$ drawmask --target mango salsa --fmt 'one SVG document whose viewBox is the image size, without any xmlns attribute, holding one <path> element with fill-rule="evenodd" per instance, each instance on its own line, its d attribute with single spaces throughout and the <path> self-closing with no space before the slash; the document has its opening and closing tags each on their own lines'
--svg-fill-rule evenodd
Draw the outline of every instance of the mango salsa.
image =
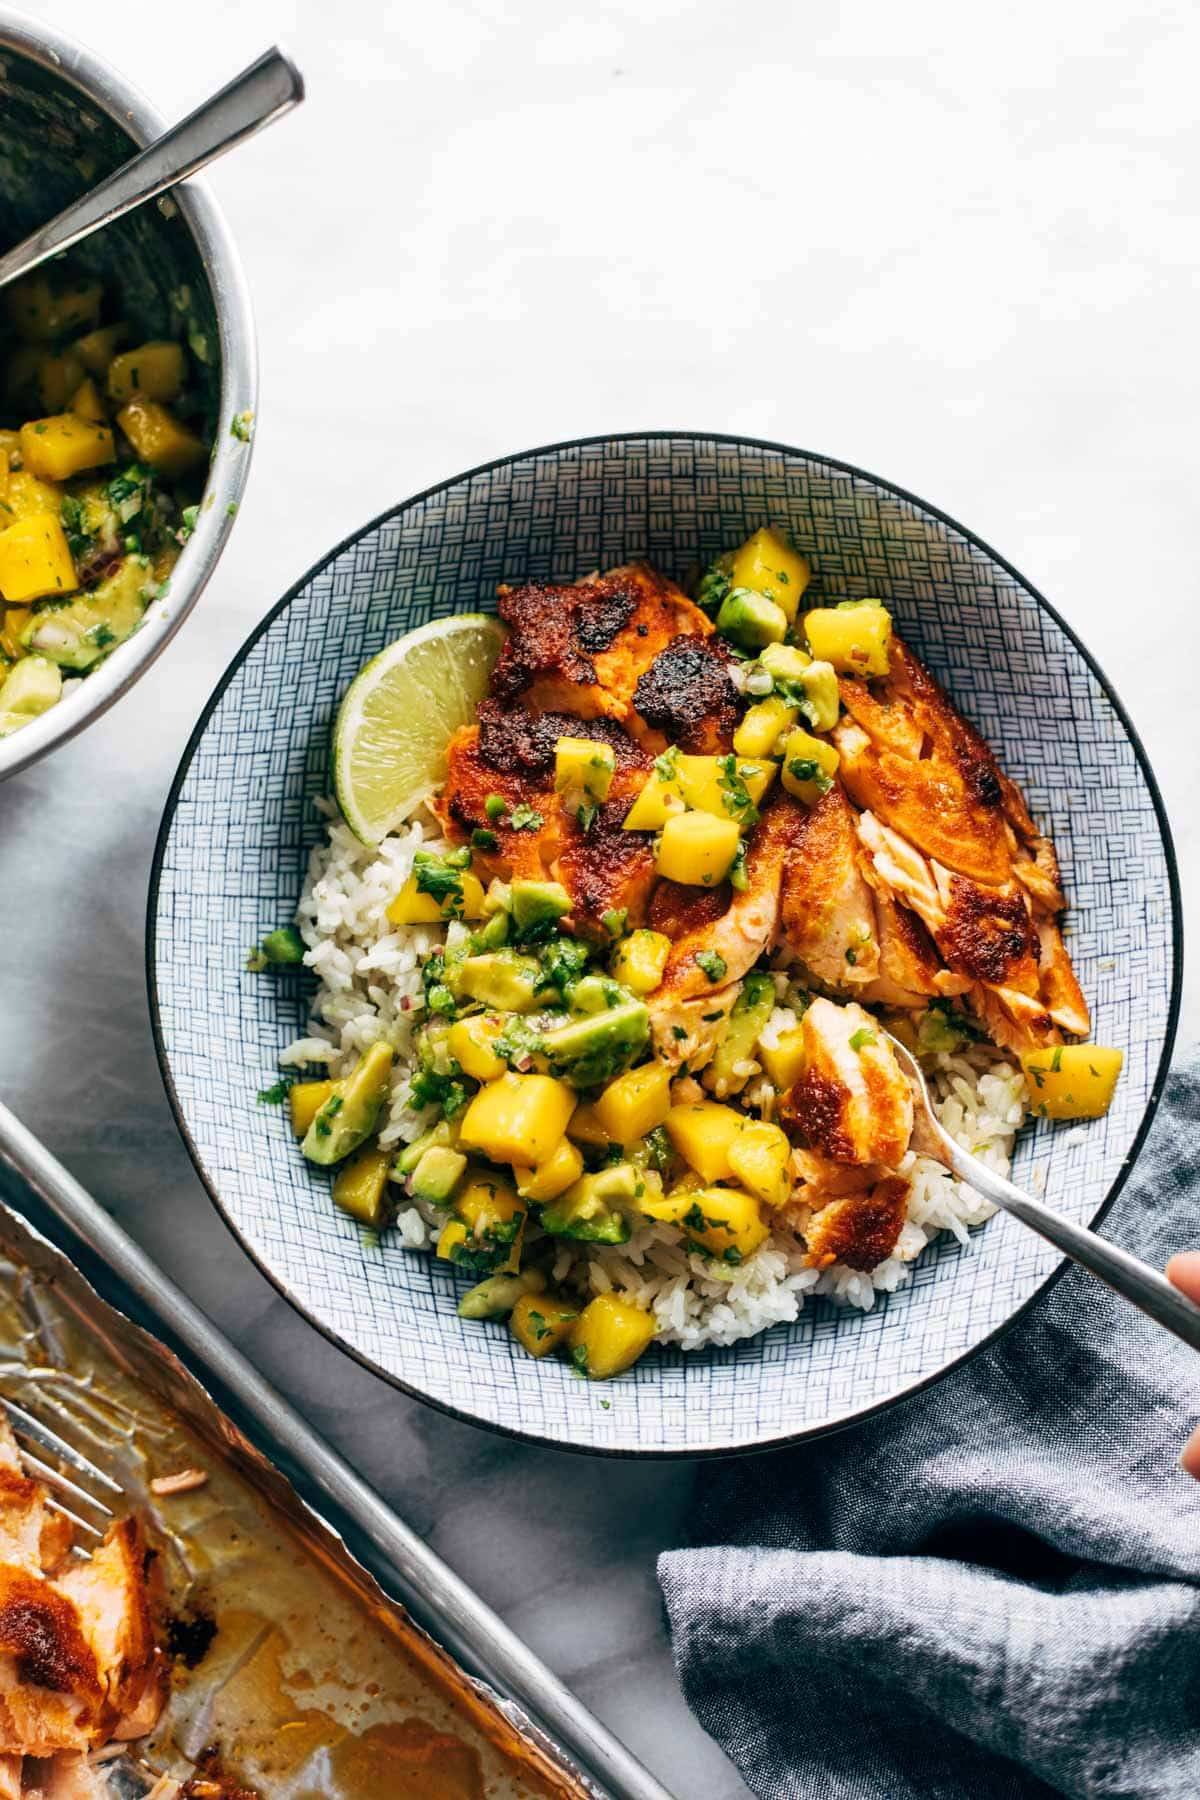
<svg viewBox="0 0 1200 1800">
<path fill-rule="evenodd" d="M 457 1021 L 451 1026 L 447 1036 L 447 1047 L 464 1072 L 473 1079 L 485 1082 L 497 1080 L 504 1074 L 507 1065 L 492 1047 L 496 1038 L 503 1029 L 504 1023 L 500 1017 L 479 1014 Z"/>
<path fill-rule="evenodd" d="M 803 1071 L 805 1060 L 803 1029 L 798 1025 L 779 1032 L 773 1044 L 760 1043 L 757 1050 L 758 1057 L 771 1081 L 781 1093 L 792 1087 Z"/>
<path fill-rule="evenodd" d="M 65 412 L 58 415 L 26 423 L 20 430 L 20 447 L 25 468 L 36 477 L 56 481 L 65 481 L 85 470 L 113 462 L 116 458 L 113 434 L 109 426 L 86 419 L 74 412 Z"/>
<path fill-rule="evenodd" d="M 783 745 L 782 780 L 784 788 L 811 808 L 830 788 L 840 760 L 838 751 L 829 743 L 801 729 L 795 729 L 789 733 Z"/>
<path fill-rule="evenodd" d="M 57 518 L 47 513 L 24 517 L 0 532 L 0 594 L 6 602 L 22 602 L 52 595 L 66 595 L 77 587 L 75 567 L 61 526 Z"/>
<path fill-rule="evenodd" d="M 687 885 L 715 887 L 727 877 L 737 854 L 740 841 L 740 827 L 733 818 L 719 819 L 705 812 L 696 811 L 676 814 L 669 818 L 663 827 L 655 861 L 657 872 L 665 878 Z"/>
<path fill-rule="evenodd" d="M 678 781 L 673 778 L 665 778 L 656 770 L 647 780 L 624 819 L 621 829 L 628 830 L 656 831 L 661 829 L 671 816 L 684 812 L 686 805 Z"/>
<path fill-rule="evenodd" d="M 567 1084 L 544 1075 L 507 1073 L 478 1090 L 461 1121 L 460 1140 L 464 1148 L 475 1148 L 492 1161 L 536 1167 L 546 1161 L 564 1136 L 575 1106 L 575 1094 Z"/>
<path fill-rule="evenodd" d="M 670 1089 L 671 1071 L 666 1063 L 656 1060 L 626 1071 L 609 1084 L 593 1104 L 596 1117 L 609 1139 L 624 1146 L 632 1146 L 665 1121 L 671 1109 Z"/>
<path fill-rule="evenodd" d="M 613 956 L 611 966 L 614 978 L 638 994 L 650 993 L 661 984 L 672 946 L 670 938 L 662 933 L 642 928 L 632 932 L 618 944 Z"/>
<path fill-rule="evenodd" d="M 581 1178 L 584 1168 L 582 1155 L 569 1138 L 564 1137 L 546 1160 L 534 1168 L 515 1167 L 518 1192 L 522 1197 L 540 1204 L 556 1198 Z"/>
<path fill-rule="evenodd" d="M 708 813 L 719 819 L 735 818 L 742 828 L 748 828 L 753 821 L 751 809 L 761 801 L 775 776 L 775 764 L 769 761 L 735 759 L 730 757 L 680 755 L 677 760 L 678 783 L 687 807 Z"/>
<path fill-rule="evenodd" d="M 746 588 L 763 595 L 781 607 L 790 623 L 794 620 L 802 596 L 813 576 L 809 561 L 796 550 L 784 535 L 770 526 L 755 531 L 734 555 L 730 572 L 731 585 L 735 588 Z"/>
<path fill-rule="evenodd" d="M 608 1379 L 625 1371 L 643 1354 L 656 1335 L 657 1327 L 653 1315 L 613 1294 L 602 1294 L 590 1301 L 574 1323 L 570 1335 L 571 1358 L 577 1368 L 591 1379 Z"/>
<path fill-rule="evenodd" d="M 333 1093 L 334 1084 L 331 1079 L 295 1083 L 288 1089 L 288 1103 L 292 1130 L 298 1138 L 304 1138 L 317 1113 Z"/>
<path fill-rule="evenodd" d="M 763 1203 L 773 1208 L 784 1205 L 790 1192 L 789 1172 L 791 1145 L 784 1131 L 772 1123 L 747 1120 L 738 1135 L 731 1140 L 728 1150 L 728 1162 L 732 1176 Z"/>
<path fill-rule="evenodd" d="M 1111 1103 L 1124 1058 L 1122 1050 L 1086 1044 L 1076 1044 L 1023 1053 L 1020 1060 L 1029 1087 L 1031 1111 L 1037 1116 L 1052 1119 L 1087 1119 L 1103 1116 Z"/>
<path fill-rule="evenodd" d="M 178 398 L 186 378 L 186 364 L 182 347 L 174 341 L 154 341 L 114 356 L 108 367 L 106 392 L 115 403 L 122 404 L 136 397 L 155 402 L 171 402 Z"/>
<path fill-rule="evenodd" d="M 137 398 L 128 401 L 117 414 L 117 422 L 139 456 L 165 478 L 173 480 L 184 476 L 206 459 L 207 452 L 202 441 L 163 406 L 154 401 Z"/>
<path fill-rule="evenodd" d="M 565 1299 L 546 1293 L 526 1293 L 519 1298 L 513 1308 L 509 1322 L 513 1334 L 530 1355 L 540 1358 L 555 1350 L 569 1339 L 573 1328 L 580 1315 L 578 1306 Z"/>
<path fill-rule="evenodd" d="M 836 607 L 810 611 L 805 617 L 804 628 L 813 657 L 829 663 L 838 673 L 867 677 L 887 675 L 889 667 L 889 653 L 892 630 L 890 614 L 877 599 L 857 602 L 845 602 Z"/>
<path fill-rule="evenodd" d="M 734 1107 L 706 1101 L 672 1107 L 663 1123 L 674 1147 L 685 1162 L 708 1183 L 730 1178 L 729 1148 L 745 1125 L 745 1115 Z"/>
<path fill-rule="evenodd" d="M 791 704 L 778 694 L 773 693 L 749 708 L 734 734 L 733 747 L 737 755 L 752 758 L 770 757 L 781 735 L 795 723 L 799 715 L 799 706 Z"/>
</svg>

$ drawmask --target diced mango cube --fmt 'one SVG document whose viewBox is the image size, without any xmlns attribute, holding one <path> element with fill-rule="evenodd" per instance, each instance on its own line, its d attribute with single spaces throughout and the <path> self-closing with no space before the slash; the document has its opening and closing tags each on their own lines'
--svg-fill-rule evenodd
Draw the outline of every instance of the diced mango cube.
<svg viewBox="0 0 1200 1800">
<path fill-rule="evenodd" d="M 840 760 L 838 751 L 828 742 L 798 728 L 791 731 L 784 742 L 781 778 L 785 789 L 811 808 L 830 788 Z"/>
<path fill-rule="evenodd" d="M 677 781 L 672 779 L 663 780 L 656 770 L 646 781 L 623 821 L 622 830 L 656 831 L 662 828 L 669 818 L 684 811 L 686 804 Z"/>
<path fill-rule="evenodd" d="M 1123 1063 L 1123 1051 L 1089 1044 L 1076 1044 L 1023 1053 L 1020 1059 L 1030 1091 L 1030 1111 L 1037 1116 L 1052 1119 L 1083 1119 L 1101 1117 L 1110 1106 Z"/>
<path fill-rule="evenodd" d="M 573 1325 L 570 1336 L 572 1362 L 591 1379 L 608 1379 L 627 1370 L 644 1352 L 656 1335 L 657 1325 L 653 1315 L 614 1294 L 602 1294 L 590 1301 Z"/>
<path fill-rule="evenodd" d="M 565 796 L 580 796 L 580 800 L 601 804 L 607 799 L 615 768 L 615 753 L 610 745 L 597 740 L 564 736 L 557 740 L 555 758 L 555 790 Z"/>
<path fill-rule="evenodd" d="M 384 1225 L 387 1216 L 386 1187 L 391 1159 L 390 1154 L 373 1145 L 368 1145 L 351 1157 L 339 1170 L 333 1182 L 332 1196 L 336 1205 L 363 1224 L 378 1230 Z"/>
<path fill-rule="evenodd" d="M 425 923 L 444 923 L 452 917 L 474 922 L 484 917 L 484 891 L 478 878 L 469 870 L 460 871 L 460 893 L 448 893 L 443 900 L 418 888 L 416 874 L 409 876 L 387 909 L 386 917 L 393 924 L 403 926 Z"/>
<path fill-rule="evenodd" d="M 672 947 L 670 938 L 662 933 L 642 928 L 631 933 L 618 944 L 612 959 L 611 967 L 614 978 L 638 994 L 650 993 L 660 985 Z"/>
<path fill-rule="evenodd" d="M 60 516 L 62 491 L 57 484 L 40 480 L 27 470 L 14 470 L 10 474 L 3 506 L 0 510 L 0 522 L 6 523 L 40 514 L 49 514 L 57 520 Z"/>
<path fill-rule="evenodd" d="M 0 595 L 8 602 L 19 602 L 72 592 L 77 587 L 77 576 L 64 533 L 57 517 L 42 513 L 20 519 L 0 532 Z"/>
<path fill-rule="evenodd" d="M 597 1118 L 610 1140 L 625 1146 L 632 1146 L 665 1121 L 671 1109 L 670 1089 L 671 1069 L 664 1063 L 656 1060 L 621 1074 L 606 1087 L 593 1104 Z"/>
<path fill-rule="evenodd" d="M 730 1187 L 708 1187 L 684 1195 L 687 1205 L 680 1221 L 691 1242 L 718 1260 L 735 1265 L 742 1263 L 757 1250 L 769 1235 L 769 1227 L 763 1219 L 756 1197 L 742 1189 Z"/>
<path fill-rule="evenodd" d="M 136 397 L 155 402 L 170 402 L 177 398 L 183 387 L 186 375 L 186 363 L 182 347 L 174 341 L 156 340 L 113 356 L 107 374 L 107 393 L 114 402 L 121 404 Z"/>
<path fill-rule="evenodd" d="M 476 1148 L 491 1160 L 535 1167 L 546 1161 L 563 1137 L 575 1107 L 575 1093 L 567 1084 L 541 1074 L 518 1074 L 509 1072 L 481 1088 L 470 1103 L 461 1122 L 460 1139 L 463 1146 Z"/>
<path fill-rule="evenodd" d="M 672 1106 L 664 1121 L 667 1133 L 674 1147 L 687 1164 L 708 1183 L 730 1178 L 729 1147 L 745 1126 L 745 1115 L 734 1108 L 714 1101 Z"/>
<path fill-rule="evenodd" d="M 333 1093 L 334 1085 L 332 1079 L 294 1083 L 288 1090 L 288 1102 L 292 1129 L 298 1138 L 302 1138 L 307 1132 L 317 1113 Z"/>
<path fill-rule="evenodd" d="M 672 815 L 663 827 L 655 860 L 656 871 L 663 877 L 683 884 L 711 887 L 717 885 L 726 878 L 737 854 L 740 841 L 739 825 L 733 818 L 719 819 L 706 812 L 694 811 Z"/>
<path fill-rule="evenodd" d="M 88 420 L 73 412 L 65 412 L 24 424 L 20 431 L 20 447 L 25 468 L 36 477 L 62 482 L 85 470 L 115 461 L 115 448 L 112 430 L 107 425 Z"/>
<path fill-rule="evenodd" d="M 59 353 L 45 352 L 40 355 L 37 372 L 39 403 L 46 413 L 51 414 L 63 411 L 84 377 L 84 366 L 76 354 L 69 350 Z"/>
<path fill-rule="evenodd" d="M 80 383 L 70 399 L 70 410 L 82 418 L 98 424 L 107 423 L 107 413 L 97 385 L 94 379 L 89 376 Z"/>
<path fill-rule="evenodd" d="M 159 403 L 138 397 L 127 402 L 117 415 L 117 422 L 139 457 L 168 479 L 179 478 L 205 460 L 208 453 L 202 441 Z"/>
<path fill-rule="evenodd" d="M 539 1204 L 554 1199 L 572 1185 L 582 1176 L 584 1167 L 581 1154 L 569 1138 L 564 1137 L 546 1161 L 534 1168 L 515 1168 L 519 1195 Z"/>
<path fill-rule="evenodd" d="M 114 355 L 130 333 L 128 325 L 122 322 L 98 328 L 79 338 L 72 347 L 92 375 L 104 375 Z"/>
<path fill-rule="evenodd" d="M 542 1357 L 556 1349 L 570 1337 L 572 1329 L 579 1316 L 579 1307 L 568 1300 L 544 1293 L 525 1293 L 518 1299 L 510 1316 L 510 1329 L 526 1351 L 534 1357 Z"/>
<path fill-rule="evenodd" d="M 104 289 L 99 280 L 54 268 L 38 270 L 15 284 L 8 290 L 5 301 L 8 317 L 17 333 L 29 342 L 49 343 L 75 332 L 91 329 L 98 318 Z"/>
<path fill-rule="evenodd" d="M 527 1208 L 509 1184 L 490 1174 L 480 1173 L 454 1198 L 454 1212 L 467 1228 L 467 1238 L 461 1247 L 464 1252 L 483 1250 L 498 1272 L 515 1272 L 519 1267 Z M 507 1254 L 501 1254 L 507 1245 Z"/>
<path fill-rule="evenodd" d="M 734 734 L 733 747 L 737 755 L 753 758 L 770 757 L 781 735 L 793 725 L 799 715 L 799 707 L 789 704 L 781 695 L 771 694 L 750 707 Z"/>
<path fill-rule="evenodd" d="M 728 1162 L 733 1176 L 763 1203 L 774 1208 L 785 1204 L 790 1191 L 789 1168 L 791 1153 L 791 1144 L 781 1128 L 770 1123 L 748 1120 L 739 1134 L 731 1141 L 728 1152 Z"/>
<path fill-rule="evenodd" d="M 437 1258 L 453 1262 L 457 1259 L 455 1253 L 467 1244 L 469 1234 L 466 1226 L 459 1220 L 455 1219 L 448 1221 L 440 1233 L 436 1247 Z"/>
<path fill-rule="evenodd" d="M 790 623 L 795 617 L 800 600 L 812 577 L 811 566 L 783 534 L 769 526 L 755 532 L 735 553 L 730 574 L 731 586 L 745 588 L 764 595 L 781 607 Z"/>
<path fill-rule="evenodd" d="M 706 755 L 682 756 L 678 758 L 678 780 L 686 805 L 721 819 L 734 818 L 741 826 L 746 824 L 745 797 L 755 806 L 760 802 L 775 776 L 777 766 L 771 761 L 732 759 L 724 756 Z"/>
<path fill-rule="evenodd" d="M 830 663 L 839 673 L 864 677 L 883 676 L 888 673 L 892 623 L 888 610 L 878 600 L 865 600 L 812 611 L 805 615 L 805 631 L 813 657 Z"/>
<path fill-rule="evenodd" d="M 574 1141 L 595 1148 L 606 1148 L 610 1141 L 600 1122 L 593 1103 L 585 1102 L 577 1105 L 567 1127 L 567 1134 Z"/>
<path fill-rule="evenodd" d="M 805 1058 L 803 1027 L 797 1026 L 779 1032 L 773 1044 L 760 1042 L 756 1053 L 771 1081 L 781 1093 L 790 1089 L 803 1073 Z"/>
<path fill-rule="evenodd" d="M 503 1021 L 492 1015 L 480 1014 L 456 1021 L 450 1028 L 447 1037 L 447 1048 L 467 1075 L 476 1080 L 486 1082 L 498 1079 L 505 1071 L 507 1065 L 492 1047 L 496 1038 L 503 1029 Z"/>
</svg>

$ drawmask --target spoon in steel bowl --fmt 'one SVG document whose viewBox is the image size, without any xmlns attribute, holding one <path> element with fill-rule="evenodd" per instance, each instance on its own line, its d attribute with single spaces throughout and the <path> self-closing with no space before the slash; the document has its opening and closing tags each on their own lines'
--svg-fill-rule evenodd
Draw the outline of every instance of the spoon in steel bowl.
<svg viewBox="0 0 1200 1800">
<path fill-rule="evenodd" d="M 920 1065 L 907 1048 L 889 1033 L 883 1032 L 915 1092 L 917 1114 L 913 1137 L 914 1148 L 933 1157 L 982 1196 L 1033 1229 L 1191 1347 L 1200 1350 L 1200 1307 L 1186 1298 L 1157 1269 L 1022 1191 L 961 1147 L 937 1119 Z"/>
<path fill-rule="evenodd" d="M 0 289 L 149 199 L 181 181 L 296 106 L 304 97 L 304 81 L 298 69 L 274 46 L 186 118 L 125 163 L 45 225 L 0 258 Z"/>
</svg>

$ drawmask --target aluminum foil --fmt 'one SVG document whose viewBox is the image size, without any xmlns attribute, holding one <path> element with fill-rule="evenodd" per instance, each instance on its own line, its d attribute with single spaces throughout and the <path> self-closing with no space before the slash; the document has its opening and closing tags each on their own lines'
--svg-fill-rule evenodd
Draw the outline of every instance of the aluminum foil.
<svg viewBox="0 0 1200 1800">
<path fill-rule="evenodd" d="M 9 1208 L 0 1205 L 0 1393 L 33 1412 L 122 1486 L 124 1500 L 113 1507 L 141 1513 L 160 1558 L 178 1656 L 168 1704 L 154 1733 L 137 1747 L 153 1770 L 186 1777 L 215 1746 L 225 1767 L 270 1800 L 582 1800 L 597 1793 L 533 1728 L 466 1673 L 409 1618 L 169 1351 L 103 1301 L 60 1251 Z M 156 1495 L 150 1483 L 190 1468 L 205 1472 L 205 1484 L 171 1496 Z"/>
</svg>

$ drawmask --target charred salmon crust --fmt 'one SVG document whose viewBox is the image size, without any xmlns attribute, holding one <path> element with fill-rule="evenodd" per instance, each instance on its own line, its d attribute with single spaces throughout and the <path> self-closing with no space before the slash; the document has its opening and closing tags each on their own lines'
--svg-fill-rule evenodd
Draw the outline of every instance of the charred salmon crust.
<svg viewBox="0 0 1200 1800">
<path fill-rule="evenodd" d="M 705 754 L 728 748 L 739 716 L 738 692 L 729 673 L 730 655 L 719 638 L 682 638 L 667 646 L 638 680 L 633 697 L 633 707 L 645 723 L 687 753 Z"/>
</svg>

